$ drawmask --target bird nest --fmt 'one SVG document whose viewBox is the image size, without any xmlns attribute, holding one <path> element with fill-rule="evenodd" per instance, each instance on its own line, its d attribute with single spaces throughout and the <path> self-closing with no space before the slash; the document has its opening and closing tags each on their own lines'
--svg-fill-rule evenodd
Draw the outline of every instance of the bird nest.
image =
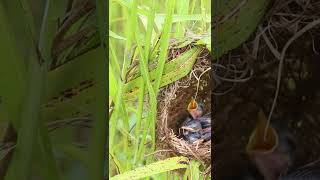
<svg viewBox="0 0 320 180">
<path fill-rule="evenodd" d="M 181 137 L 181 124 L 188 115 L 187 110 L 188 104 L 193 97 L 203 102 L 206 114 L 211 112 L 211 83 L 209 71 L 211 67 L 210 64 L 210 54 L 206 49 L 200 54 L 191 72 L 185 77 L 161 89 L 158 98 L 157 132 L 157 147 L 161 153 L 158 153 L 157 157 L 161 159 L 169 156 L 182 155 L 192 159 L 196 159 L 205 164 L 209 164 L 211 159 L 211 140 L 206 142 L 190 143 Z M 175 52 L 171 52 L 171 54 L 175 54 Z"/>
</svg>

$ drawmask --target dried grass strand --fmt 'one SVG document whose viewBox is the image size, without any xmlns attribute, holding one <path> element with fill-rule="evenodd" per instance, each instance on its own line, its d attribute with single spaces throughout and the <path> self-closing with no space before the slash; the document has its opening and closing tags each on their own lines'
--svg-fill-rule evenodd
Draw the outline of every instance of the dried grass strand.
<svg viewBox="0 0 320 180">
<path fill-rule="evenodd" d="M 264 136 L 264 140 L 266 140 L 266 138 L 267 130 L 270 125 L 271 118 L 276 105 L 277 99 L 279 94 L 281 81 L 281 76 L 283 67 L 284 59 L 287 50 L 293 42 L 306 32 L 311 29 L 320 24 L 320 19 L 318 19 L 310 23 L 296 33 L 288 40 L 283 49 L 281 53 L 279 65 L 278 69 L 277 80 L 275 96 L 274 97 L 270 112 L 268 116 L 268 119 L 267 124 L 265 128 Z"/>
</svg>

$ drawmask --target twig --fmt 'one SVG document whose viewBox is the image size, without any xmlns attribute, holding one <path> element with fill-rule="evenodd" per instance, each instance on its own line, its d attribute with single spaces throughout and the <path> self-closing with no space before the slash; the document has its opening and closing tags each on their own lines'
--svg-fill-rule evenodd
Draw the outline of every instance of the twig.
<svg viewBox="0 0 320 180">
<path fill-rule="evenodd" d="M 305 168 L 310 167 L 320 162 L 320 158 L 316 160 L 308 163 L 300 167 L 299 170 L 301 168 Z"/>
<path fill-rule="evenodd" d="M 196 78 L 198 82 L 197 83 L 197 87 L 195 97 L 195 100 L 197 96 L 200 83 L 200 78 L 201 80 L 202 75 L 211 69 L 211 67 L 208 68 L 203 72 L 200 74 L 199 78 Z"/>
<path fill-rule="evenodd" d="M 265 32 L 266 29 L 268 28 L 270 27 L 268 27 L 264 29 L 263 30 L 261 26 L 259 26 L 259 31 L 260 29 L 261 34 L 263 37 L 267 45 L 274 56 L 279 60 L 280 60 L 280 54 L 278 50 L 274 47 L 266 35 Z"/>
<path fill-rule="evenodd" d="M 289 39 L 285 45 L 281 53 L 279 65 L 277 77 L 277 83 L 276 90 L 272 106 L 269 114 L 268 119 L 264 132 L 264 140 L 266 140 L 266 138 L 267 130 L 270 125 L 271 117 L 273 113 L 277 100 L 280 89 L 281 77 L 284 60 L 285 55 L 287 50 L 292 43 L 298 38 L 306 32 L 314 27 L 319 24 L 320 24 L 320 19 L 317 19 L 310 23 L 300 30 Z"/>
<path fill-rule="evenodd" d="M 53 53 L 57 47 L 58 45 L 59 47 L 60 42 L 63 38 L 66 33 L 70 27 L 82 17 L 89 12 L 94 9 L 95 9 L 95 1 L 89 0 L 84 0 L 85 2 L 78 8 L 72 11 L 71 13 L 63 23 L 61 27 L 59 29 L 53 41 L 52 50 L 52 57 L 55 57 L 52 61 L 51 67 L 55 67 L 55 66 L 57 63 L 57 59 L 54 55 Z"/>
<path fill-rule="evenodd" d="M 52 51 L 52 56 L 55 58 L 63 51 L 78 42 L 84 37 L 90 33 L 92 33 L 96 31 L 92 26 L 87 26 L 89 27 L 84 28 L 78 32 L 62 40 L 60 40 L 60 42 L 56 44 L 54 49 Z"/>
</svg>

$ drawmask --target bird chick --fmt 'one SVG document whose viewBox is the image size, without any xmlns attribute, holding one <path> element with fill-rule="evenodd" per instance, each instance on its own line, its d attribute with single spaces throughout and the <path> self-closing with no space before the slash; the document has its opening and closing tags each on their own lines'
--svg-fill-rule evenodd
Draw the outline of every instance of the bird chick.
<svg viewBox="0 0 320 180">
<path fill-rule="evenodd" d="M 210 114 L 204 115 L 204 107 L 203 103 L 197 103 L 193 98 L 188 105 L 187 110 L 189 113 L 191 117 L 187 117 L 182 126 L 183 132 L 183 134 L 186 140 L 192 143 L 193 142 L 201 139 L 205 141 L 207 141 L 211 139 L 211 118 Z"/>
<path fill-rule="evenodd" d="M 272 122 L 269 127 L 267 133 L 271 133 L 270 138 L 274 133 L 275 140 L 274 144 L 270 142 L 270 145 L 275 145 L 269 149 L 261 149 L 257 151 L 258 154 L 249 153 L 253 158 L 251 159 L 258 169 L 263 176 L 265 180 L 320 180 L 320 164 L 315 164 L 296 169 L 291 169 L 294 159 L 294 155 L 296 148 L 296 143 L 291 133 L 280 123 Z M 265 128 L 266 117 L 260 111 L 260 125 Z M 256 135 L 261 132 L 256 132 L 256 134 L 253 134 L 253 138 L 258 138 L 257 140 L 249 141 L 248 145 L 249 151 L 253 146 L 249 143 L 257 142 L 259 139 Z M 260 131 L 263 129 L 258 126 L 255 130 Z M 259 143 L 264 143 L 261 138 Z M 266 142 L 271 139 L 266 138 Z M 250 150 L 253 150 L 259 146 L 254 146 L 256 147 Z"/>
<path fill-rule="evenodd" d="M 296 143 L 292 135 L 285 126 L 283 126 L 275 121 L 268 125 L 266 116 L 261 110 L 258 115 L 258 122 L 250 137 L 249 141 L 246 148 L 246 154 L 245 159 L 238 155 L 235 161 L 228 162 L 222 167 L 218 167 L 222 170 L 228 168 L 232 169 L 232 173 L 224 173 L 220 175 L 219 179 L 224 180 L 231 180 L 235 179 L 242 180 L 320 180 L 320 162 L 297 169 L 290 169 L 294 159 L 294 155 L 296 148 Z"/>
<path fill-rule="evenodd" d="M 187 109 L 190 114 L 194 120 L 195 119 L 196 119 L 200 117 L 204 114 L 204 107 L 203 103 L 198 103 L 195 101 L 196 100 L 192 98 L 192 99 L 188 105 Z"/>
<path fill-rule="evenodd" d="M 197 120 L 199 120 L 202 128 L 202 136 L 201 138 L 205 141 L 207 141 L 211 139 L 211 118 L 210 114 L 208 114 L 198 118 Z"/>
<path fill-rule="evenodd" d="M 292 135 L 282 127 L 278 127 L 275 123 L 268 125 L 266 116 L 261 110 L 258 115 L 258 122 L 255 128 L 250 137 L 249 141 L 247 145 L 246 151 L 250 158 L 250 159 L 260 172 L 263 176 L 265 180 L 277 180 L 281 175 L 286 174 L 287 170 L 291 167 L 293 160 L 293 156 L 295 149 L 295 145 Z"/>
<path fill-rule="evenodd" d="M 200 121 L 195 120 L 189 117 L 187 117 L 185 121 L 182 123 L 182 127 L 181 127 L 184 139 L 189 142 L 192 143 L 200 139 L 202 134 L 202 129 Z"/>
</svg>

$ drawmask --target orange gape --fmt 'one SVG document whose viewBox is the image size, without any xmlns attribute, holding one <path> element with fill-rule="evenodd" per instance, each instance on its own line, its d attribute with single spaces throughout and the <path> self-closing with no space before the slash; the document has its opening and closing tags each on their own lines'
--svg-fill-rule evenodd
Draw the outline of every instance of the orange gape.
<svg viewBox="0 0 320 180">
<path fill-rule="evenodd" d="M 271 153 L 277 147 L 278 143 L 278 135 L 275 130 L 272 126 L 267 127 L 266 129 L 267 123 L 267 119 L 264 113 L 260 110 L 258 114 L 258 122 L 254 130 L 251 135 L 248 143 L 246 148 L 247 152 L 251 153 L 252 152 Z M 265 135 L 266 132 L 266 137 Z"/>
<path fill-rule="evenodd" d="M 193 118 L 194 119 L 196 119 L 202 116 L 204 112 L 203 108 L 199 106 L 199 104 L 195 101 L 196 100 L 192 98 L 192 99 L 188 105 L 187 109 L 190 114 Z"/>
<path fill-rule="evenodd" d="M 255 165 L 259 171 L 264 177 L 265 180 L 277 180 L 281 175 L 285 174 L 291 163 L 292 159 L 290 152 L 284 150 L 290 148 L 283 148 L 281 147 L 286 146 L 286 142 L 279 141 L 279 136 L 283 136 L 284 134 L 275 128 L 273 124 L 268 125 L 266 116 L 261 110 L 258 115 L 258 122 L 254 130 L 251 135 L 248 143 L 246 149 L 246 151 L 249 156 L 251 160 Z M 282 140 L 285 137 L 281 137 Z"/>
</svg>

